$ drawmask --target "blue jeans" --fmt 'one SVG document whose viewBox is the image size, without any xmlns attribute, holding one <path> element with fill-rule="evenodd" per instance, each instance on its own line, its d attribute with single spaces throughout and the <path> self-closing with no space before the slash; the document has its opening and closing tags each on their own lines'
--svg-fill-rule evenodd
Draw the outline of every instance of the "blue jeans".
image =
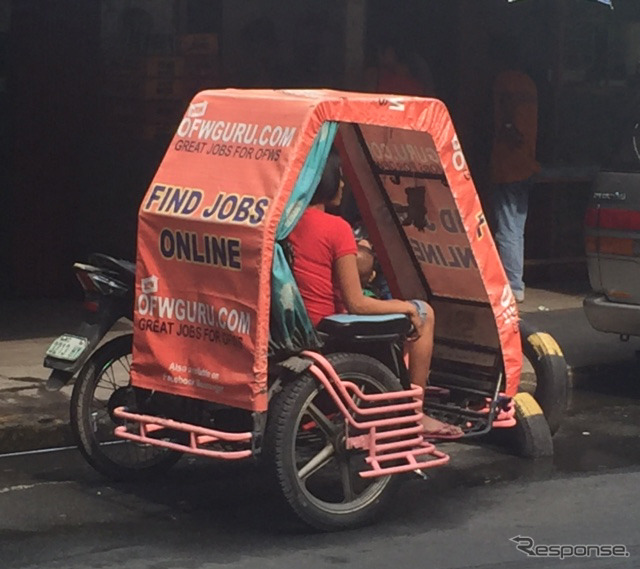
<svg viewBox="0 0 640 569">
<path fill-rule="evenodd" d="M 531 178 L 523 181 L 496 185 L 493 190 L 492 205 L 495 230 L 494 237 L 502 263 L 512 290 L 516 293 L 524 293 L 523 273 L 524 259 L 524 232 L 528 209 L 528 200 L 532 182 Z"/>
</svg>

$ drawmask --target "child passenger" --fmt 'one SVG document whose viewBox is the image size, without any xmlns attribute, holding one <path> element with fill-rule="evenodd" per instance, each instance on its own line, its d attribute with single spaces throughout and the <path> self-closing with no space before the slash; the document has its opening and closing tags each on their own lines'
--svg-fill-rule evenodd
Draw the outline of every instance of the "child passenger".
<svg viewBox="0 0 640 569">
<path fill-rule="evenodd" d="M 358 249 L 350 226 L 343 218 L 325 212 L 325 208 L 340 205 L 343 188 L 339 156 L 336 150 L 332 148 L 323 174 L 310 204 L 289 236 L 294 255 L 293 272 L 306 308 L 314 326 L 327 316 L 344 312 L 363 315 L 404 314 L 409 317 L 415 330 L 406 347 L 409 355 L 409 376 L 412 383 L 425 389 L 429 372 L 433 348 L 434 312 L 428 304 L 394 299 L 384 301 L 364 295 L 357 263 Z M 451 439 L 463 436 L 460 428 L 437 420 L 425 415 L 422 420 L 425 436 L 429 438 Z"/>
<path fill-rule="evenodd" d="M 372 249 L 365 240 L 357 241 L 357 246 L 356 263 L 363 295 L 374 298 L 378 298 L 378 296 L 374 290 L 372 284 L 376 276 L 375 265 L 375 258 Z"/>
</svg>

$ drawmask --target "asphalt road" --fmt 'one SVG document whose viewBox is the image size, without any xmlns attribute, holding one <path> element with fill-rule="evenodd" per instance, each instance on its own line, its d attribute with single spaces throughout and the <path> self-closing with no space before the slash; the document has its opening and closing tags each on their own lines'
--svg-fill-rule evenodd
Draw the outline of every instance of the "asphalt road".
<svg viewBox="0 0 640 569">
<path fill-rule="evenodd" d="M 133 569 L 197 569 L 225 567 L 306 568 L 345 566 L 389 569 L 395 567 L 525 569 L 537 567 L 640 567 L 640 512 L 637 506 L 640 483 L 640 382 L 621 373 L 578 385 L 565 424 L 555 439 L 556 458 L 539 462 L 524 461 L 494 449 L 470 445 L 448 445 L 452 465 L 434 471 L 429 481 L 408 478 L 389 513 L 377 526 L 339 534 L 314 534 L 293 519 L 252 464 L 220 465 L 203 460 L 181 462 L 165 477 L 147 484 L 112 484 L 86 466 L 75 450 L 0 457 L 0 568 L 73 569 L 112 568 Z M 531 536 L 537 545 L 568 544 L 623 544 L 631 557 L 573 559 L 532 558 L 517 550 L 510 537 Z"/>
</svg>

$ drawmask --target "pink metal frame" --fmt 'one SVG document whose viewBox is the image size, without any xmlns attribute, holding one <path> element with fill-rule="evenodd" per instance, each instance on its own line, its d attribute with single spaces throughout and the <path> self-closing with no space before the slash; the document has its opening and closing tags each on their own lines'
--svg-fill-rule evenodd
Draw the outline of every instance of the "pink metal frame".
<svg viewBox="0 0 640 569">
<path fill-rule="evenodd" d="M 492 423 L 492 428 L 509 428 L 516 425 L 515 408 L 512 398 L 508 398 L 508 401 L 506 409 L 498 408 L 498 412 Z M 435 386 L 427 386 L 425 391 L 427 396 L 431 394 L 436 397 L 444 392 L 448 392 L 448 389 Z M 479 413 L 489 414 L 491 409 L 490 407 L 491 399 L 486 398 L 484 407 L 480 409 L 475 409 Z M 500 397 L 506 397 L 503 393 L 499 393 Z"/>
<path fill-rule="evenodd" d="M 491 425 L 495 428 L 508 428 L 516 426 L 517 421 L 515 417 L 515 406 L 512 399 L 510 399 L 506 410 L 501 409 Z"/>
<path fill-rule="evenodd" d="M 373 394 L 365 394 L 352 382 L 341 380 L 327 359 L 315 352 L 305 351 L 303 355 L 314 361 L 309 370 L 325 388 L 338 407 L 347 423 L 347 433 L 350 428 L 362 432 L 354 436 L 347 436 L 346 442 L 347 448 L 369 450 L 366 460 L 371 469 L 360 472 L 361 477 L 368 478 L 413 471 L 444 465 L 449 462 L 449 456 L 437 450 L 434 445 L 425 441 L 422 434 L 423 428 L 420 422 L 423 416 L 423 389 L 417 386 L 408 390 Z M 362 401 L 381 404 L 379 406 L 362 408 L 355 403 L 354 397 Z M 392 403 L 403 399 L 408 401 Z"/>
<path fill-rule="evenodd" d="M 148 444 L 186 453 L 213 458 L 233 460 L 250 457 L 253 453 L 250 449 L 230 451 L 214 450 L 201 447 L 203 445 L 220 442 L 239 443 L 250 443 L 253 435 L 249 432 L 239 433 L 225 432 L 163 418 L 127 412 L 124 407 L 119 407 L 114 410 L 115 416 L 121 419 L 139 424 L 139 433 L 133 433 L 127 430 L 127 425 L 116 426 L 115 435 L 121 438 L 131 440 L 143 444 Z M 181 431 L 189 433 L 189 445 L 171 442 L 149 436 L 153 433 L 163 429 L 168 429 Z"/>
<path fill-rule="evenodd" d="M 515 415 L 515 407 L 512 399 L 510 398 L 506 409 L 499 409 L 497 415 L 494 419 L 492 425 L 493 428 L 509 428 L 515 426 L 517 422 Z M 490 400 L 488 399 L 485 407 L 477 412 L 484 413 L 490 413 Z"/>
<path fill-rule="evenodd" d="M 424 440 L 422 426 L 424 390 L 416 386 L 407 390 L 374 394 L 364 394 L 353 382 L 341 380 L 328 360 L 318 353 L 306 351 L 301 354 L 314 361 L 309 370 L 324 387 L 337 406 L 347 425 L 347 434 L 350 428 L 359 432 L 346 438 L 346 448 L 368 450 L 368 455 L 366 459 L 369 469 L 359 473 L 364 479 L 436 467 L 449 463 L 450 457 L 435 448 L 433 444 Z M 236 433 L 221 431 L 159 417 L 128 412 L 123 406 L 114 410 L 115 416 L 125 421 L 138 424 L 138 432 L 129 431 L 126 424 L 115 427 L 115 435 L 124 439 L 190 454 L 220 459 L 233 460 L 251 457 L 251 449 L 229 450 L 214 450 L 205 446 L 220 442 L 251 444 L 252 432 Z M 516 424 L 514 404 L 511 400 L 506 410 L 500 410 L 493 423 L 493 427 L 502 428 L 511 427 Z M 151 435 L 165 429 L 189 433 L 189 444 L 183 444 L 156 438 Z M 355 403 L 354 399 L 379 405 L 362 408 Z M 488 404 L 482 411 L 490 412 Z"/>
</svg>

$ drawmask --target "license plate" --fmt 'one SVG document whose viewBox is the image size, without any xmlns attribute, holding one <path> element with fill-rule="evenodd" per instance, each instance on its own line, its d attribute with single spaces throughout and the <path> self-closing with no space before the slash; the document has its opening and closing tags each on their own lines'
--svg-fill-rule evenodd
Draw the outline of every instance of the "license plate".
<svg viewBox="0 0 640 569">
<path fill-rule="evenodd" d="M 58 337 L 49 347 L 46 352 L 46 355 L 59 359 L 70 361 L 76 361 L 84 351 L 88 345 L 88 340 L 85 338 L 66 334 Z"/>
</svg>

